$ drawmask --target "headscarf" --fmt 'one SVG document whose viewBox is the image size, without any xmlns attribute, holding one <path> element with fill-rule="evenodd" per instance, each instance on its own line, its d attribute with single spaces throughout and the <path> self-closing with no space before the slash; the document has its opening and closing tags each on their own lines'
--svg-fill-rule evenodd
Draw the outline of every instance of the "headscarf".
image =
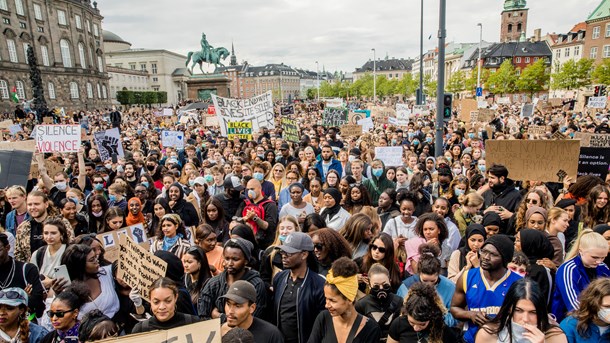
<svg viewBox="0 0 610 343">
<path fill-rule="evenodd" d="M 329 221 L 339 212 L 341 208 L 340 204 L 342 197 L 342 196 L 339 190 L 335 188 L 326 188 L 328 189 L 324 190 L 323 194 L 328 194 L 332 196 L 335 201 L 335 205 L 329 208 L 325 208 L 320 214 L 324 219 L 328 214 L 328 219 Z"/>
<path fill-rule="evenodd" d="M 334 285 L 339 291 L 342 295 L 352 302 L 355 300 L 358 290 L 358 284 L 357 273 L 349 277 L 344 277 L 340 276 L 334 277 L 332 268 L 328 273 L 326 277 L 326 282 L 330 285 Z"/>
<path fill-rule="evenodd" d="M 132 197 L 128 202 L 128 208 L 127 210 L 128 214 L 126 218 L 126 224 L 129 226 L 146 222 L 146 220 L 142 212 L 142 204 L 140 199 L 136 197 Z M 133 215 L 131 211 L 129 209 L 129 204 L 133 203 L 134 201 L 140 205 L 140 210 L 138 214 L 139 215 Z"/>
<path fill-rule="evenodd" d="M 471 251 L 470 247 L 468 245 L 468 239 L 472 236 L 476 234 L 482 235 L 484 240 L 486 239 L 486 231 L 483 225 L 475 223 L 468 225 L 465 234 L 464 239 L 465 245 L 459 248 L 460 254 L 459 267 L 460 271 L 467 263 L 466 259 L 466 255 Z"/>
<path fill-rule="evenodd" d="M 541 215 L 544 217 L 545 223 L 547 219 L 547 212 L 544 208 L 537 206 L 531 206 L 526 212 L 525 218 L 526 222 L 527 222 L 532 215 L 536 213 L 542 214 Z"/>
<path fill-rule="evenodd" d="M 521 229 L 519 232 L 520 235 L 521 247 L 522 252 L 526 255 L 531 263 L 535 264 L 537 260 L 547 258 L 552 259 L 554 255 L 554 250 L 552 245 L 543 232 L 535 229 Z"/>
</svg>

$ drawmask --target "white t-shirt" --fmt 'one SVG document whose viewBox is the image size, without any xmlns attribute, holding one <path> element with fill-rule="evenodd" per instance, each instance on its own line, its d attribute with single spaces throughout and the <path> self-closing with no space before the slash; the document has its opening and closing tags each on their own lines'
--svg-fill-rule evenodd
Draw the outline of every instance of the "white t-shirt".
<svg viewBox="0 0 610 343">
<path fill-rule="evenodd" d="M 410 239 L 418 236 L 415 232 L 415 227 L 417 223 L 417 217 L 412 216 L 413 221 L 409 224 L 405 224 L 402 219 L 402 216 L 397 216 L 387 222 L 383 232 L 389 235 L 394 239 L 398 238 L 400 236 Z"/>
</svg>

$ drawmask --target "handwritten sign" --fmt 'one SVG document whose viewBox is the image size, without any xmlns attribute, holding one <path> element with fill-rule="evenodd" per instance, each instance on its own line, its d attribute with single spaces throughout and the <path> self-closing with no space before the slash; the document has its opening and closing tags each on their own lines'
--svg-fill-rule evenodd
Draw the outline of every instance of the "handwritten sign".
<svg viewBox="0 0 610 343">
<path fill-rule="evenodd" d="M 338 108 L 344 107 L 343 99 L 339 98 L 334 98 L 326 100 L 326 105 L 327 107 Z"/>
<path fill-rule="evenodd" d="M 214 94 L 211 94 L 219 125 L 223 136 L 227 136 L 228 122 L 252 122 L 252 132 L 258 132 L 264 127 L 271 129 L 275 129 L 274 110 L 272 92 L 268 91 L 266 93 L 246 99 L 237 99 L 220 97 Z"/>
<path fill-rule="evenodd" d="M 589 97 L 587 105 L 590 108 L 606 108 L 607 98 L 606 96 L 600 96 L 598 97 Z"/>
<path fill-rule="evenodd" d="M 346 124 L 342 126 L 341 127 L 341 136 L 344 137 L 353 136 L 357 137 L 361 135 L 362 133 L 362 125 L 352 124 Z"/>
<path fill-rule="evenodd" d="M 81 130 L 79 125 L 37 125 L 35 128 L 35 135 L 37 150 L 42 153 L 65 152 L 78 152 L 80 148 Z"/>
<path fill-rule="evenodd" d="M 283 131 L 283 137 L 286 141 L 291 142 L 298 142 L 300 141 L 299 136 L 298 124 L 297 124 L 296 120 L 284 117 L 282 118 L 281 119 L 281 123 Z"/>
<path fill-rule="evenodd" d="M 20 150 L 24 151 L 35 152 L 36 148 L 36 141 L 34 140 L 27 140 L 25 141 L 17 141 L 13 142 L 5 141 L 0 142 L 0 151 L 3 150 Z"/>
<path fill-rule="evenodd" d="M 526 181 L 527 180 L 549 182 L 563 182 L 564 178 L 568 176 L 576 179 L 580 149 L 579 142 L 574 140 L 488 140 L 486 143 L 486 163 L 491 166 L 493 163 L 505 165 L 509 172 L 509 179 Z"/>
<path fill-rule="evenodd" d="M 395 109 L 383 106 L 374 106 L 371 113 L 372 117 L 377 118 L 377 120 L 381 123 L 388 123 L 390 117 L 396 117 Z"/>
<path fill-rule="evenodd" d="M 117 277 L 123 281 L 132 288 L 136 288 L 140 290 L 140 294 L 146 299 L 150 299 L 149 294 L 149 288 L 159 278 L 165 276 L 167 268 L 167 263 L 136 243 L 129 235 L 119 235 L 119 253 Z"/>
<path fill-rule="evenodd" d="M 365 111 L 355 110 L 357 111 L 350 111 L 348 115 L 348 123 L 351 124 L 357 124 L 358 121 L 365 118 L 370 117 L 370 110 L 368 116 L 365 109 Z"/>
<path fill-rule="evenodd" d="M 117 260 L 119 256 L 119 235 L 125 234 L 132 238 L 136 243 L 141 245 L 147 251 L 150 245 L 146 233 L 142 224 L 136 224 L 134 225 L 125 227 L 118 230 L 105 233 L 98 234 L 97 237 L 103 244 L 105 251 L 104 257 L 109 261 L 113 262 Z"/>
<path fill-rule="evenodd" d="M 400 147 L 375 147 L 375 156 L 379 159 L 384 163 L 386 167 L 393 166 L 403 166 L 402 154 L 403 156 L 403 148 L 399 146 Z"/>
<path fill-rule="evenodd" d="M 164 108 L 162 114 L 162 116 L 169 116 L 169 117 L 173 116 L 174 112 L 173 114 L 173 109 L 169 108 Z"/>
<path fill-rule="evenodd" d="M 527 117 L 531 117 L 533 113 L 534 105 L 532 104 L 523 104 L 521 112 L 521 117 L 523 118 Z"/>
<path fill-rule="evenodd" d="M 530 125 L 528 128 L 528 134 L 531 135 L 545 135 L 546 133 L 546 126 L 538 125 Z"/>
<path fill-rule="evenodd" d="M 236 138 L 248 140 L 252 140 L 252 122 L 227 122 L 227 136 L 230 141 Z"/>
<path fill-rule="evenodd" d="M 488 122 L 494 119 L 495 111 L 492 109 L 484 108 L 479 108 L 478 113 L 478 120 L 481 122 Z"/>
<path fill-rule="evenodd" d="M 562 140 L 566 139 L 566 136 L 562 133 L 560 131 L 556 131 L 552 134 L 551 139 L 556 140 Z"/>
<path fill-rule="evenodd" d="M 292 104 L 290 105 L 281 107 L 280 113 L 282 114 L 280 115 L 287 115 L 294 114 L 294 105 Z"/>
<path fill-rule="evenodd" d="M 184 147 L 184 133 L 180 131 L 171 131 L 165 130 L 161 132 L 161 139 L 163 147 L 173 147 L 177 149 L 183 149 Z"/>
<path fill-rule="evenodd" d="M 407 104 L 396 104 L 396 113 L 397 125 L 400 126 L 407 126 L 411 115 L 411 110 Z"/>
<path fill-rule="evenodd" d="M 368 117 L 369 118 L 364 118 L 358 121 L 357 124 L 362 126 L 362 132 L 367 132 L 372 129 L 374 129 L 374 124 L 372 118 Z"/>
<path fill-rule="evenodd" d="M 499 99 L 498 97 L 497 104 L 510 104 L 511 102 L 509 97 L 500 97 Z"/>
<path fill-rule="evenodd" d="M 479 111 L 471 111 L 470 114 L 470 122 L 473 123 L 478 121 L 479 119 Z"/>
<path fill-rule="evenodd" d="M 415 105 L 413 108 L 412 114 L 413 114 L 416 116 L 429 116 L 430 114 L 430 109 L 428 105 Z"/>
<path fill-rule="evenodd" d="M 178 327 L 170 330 L 157 330 L 149 332 L 105 339 L 96 341 L 99 343 L 139 343 L 143 342 L 152 343 L 191 343 L 195 342 L 210 343 L 221 343 L 221 326 L 220 319 L 212 319 Z"/>
<path fill-rule="evenodd" d="M 470 118 L 470 113 L 478 110 L 478 105 L 476 100 L 472 99 L 457 99 L 459 100 L 455 101 L 456 105 L 459 115 L 461 121 L 467 122 Z"/>
<path fill-rule="evenodd" d="M 339 108 L 325 107 L 323 114 L 323 125 L 327 127 L 332 127 L 341 126 L 347 123 L 348 117 L 347 118 L 348 113 L 348 109 Z"/>
<path fill-rule="evenodd" d="M 610 148 L 610 134 L 595 134 L 579 132 L 574 132 L 574 139 L 580 139 L 580 147 L 599 147 Z"/>
</svg>

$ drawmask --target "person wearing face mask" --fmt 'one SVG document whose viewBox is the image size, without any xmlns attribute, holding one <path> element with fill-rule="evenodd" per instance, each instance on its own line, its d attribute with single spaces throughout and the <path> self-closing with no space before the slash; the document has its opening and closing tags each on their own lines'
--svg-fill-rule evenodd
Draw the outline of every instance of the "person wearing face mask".
<svg viewBox="0 0 610 343">
<path fill-rule="evenodd" d="M 282 262 L 282 257 L 279 253 L 278 247 L 285 241 L 289 234 L 301 231 L 300 227 L 296 218 L 289 215 L 287 216 L 281 216 L 278 225 L 274 242 L 262 253 L 261 264 L 259 269 L 261 278 L 265 283 L 268 290 L 272 293 L 272 287 L 271 287 L 273 279 L 276 275 L 284 269 Z"/>
<path fill-rule="evenodd" d="M 275 236 L 278 214 L 277 204 L 262 194 L 261 183 L 255 179 L 251 179 L 247 184 L 247 197 L 238 208 L 235 213 L 239 215 L 251 226 L 257 241 L 261 249 L 265 249 L 272 243 Z"/>
<path fill-rule="evenodd" d="M 369 193 L 371 197 L 371 203 L 375 204 L 378 203 L 379 197 L 383 191 L 389 188 L 395 188 L 396 184 L 386 178 L 384 171 L 385 171 L 385 165 L 380 159 L 376 159 L 371 162 L 372 174 L 373 174 L 371 178 L 364 181 L 363 184 Z"/>
<path fill-rule="evenodd" d="M 42 154 L 37 154 L 36 157 L 39 167 L 40 177 L 42 180 L 44 185 L 49 191 L 49 197 L 57 207 L 61 200 L 66 198 L 66 194 L 70 189 L 70 179 L 67 173 L 60 171 L 54 174 L 52 179 L 50 178 L 44 163 L 44 159 Z M 85 190 L 87 177 L 85 171 L 84 151 L 82 147 L 78 153 L 78 161 L 79 171 L 83 171 L 78 174 L 78 186 L 81 190 Z"/>
<path fill-rule="evenodd" d="M 227 176 L 224 180 L 223 184 L 224 192 L 220 194 L 215 195 L 214 198 L 218 199 L 222 205 L 225 210 L 225 218 L 227 222 L 231 222 L 234 216 L 239 216 L 237 210 L 243 202 L 245 197 L 241 193 L 245 188 L 238 177 L 234 176 Z"/>
<path fill-rule="evenodd" d="M 567 342 L 572 343 L 606 342 L 610 341 L 610 279 L 606 278 L 601 278 L 592 282 L 579 296 L 580 306 L 571 315 L 567 317 L 561 322 L 560 327 L 564 331 L 567 338 Z"/>
<path fill-rule="evenodd" d="M 265 163 L 255 162 L 252 167 L 253 173 L 253 178 L 258 180 L 261 184 L 263 194 L 270 199 L 277 202 L 277 197 L 274 184 L 266 179 L 268 172 L 268 168 Z"/>
</svg>

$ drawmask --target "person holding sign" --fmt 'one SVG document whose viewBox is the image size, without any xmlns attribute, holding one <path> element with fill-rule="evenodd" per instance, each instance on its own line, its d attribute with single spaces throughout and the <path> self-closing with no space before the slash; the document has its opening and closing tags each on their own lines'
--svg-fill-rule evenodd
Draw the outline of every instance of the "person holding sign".
<svg viewBox="0 0 610 343">
<path fill-rule="evenodd" d="M 160 229 L 156 240 L 150 247 L 150 252 L 154 253 L 159 250 L 171 252 L 179 258 L 183 256 L 190 247 L 190 242 L 185 238 L 187 237 L 186 230 L 180 217 L 176 214 L 166 214 L 161 218 L 160 225 Z"/>
<path fill-rule="evenodd" d="M 177 301 L 179 294 L 179 290 L 174 281 L 166 277 L 163 277 L 154 282 L 150 288 L 150 301 L 153 317 L 144 321 L 137 323 L 131 333 L 141 333 L 156 330 L 167 330 L 194 323 L 199 321 L 198 317 L 193 315 L 176 312 Z"/>
</svg>

